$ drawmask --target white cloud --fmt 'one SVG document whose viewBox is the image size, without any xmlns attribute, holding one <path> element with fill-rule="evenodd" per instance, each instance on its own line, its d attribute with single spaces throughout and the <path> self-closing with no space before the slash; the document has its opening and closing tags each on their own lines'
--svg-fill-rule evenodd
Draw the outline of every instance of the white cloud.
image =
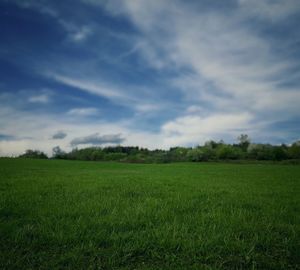
<svg viewBox="0 0 300 270">
<path fill-rule="evenodd" d="M 203 117 L 194 115 L 189 115 L 178 118 L 172 121 L 168 122 L 163 125 L 162 130 L 165 139 L 165 143 L 172 146 L 181 145 L 186 145 L 190 143 L 197 144 L 203 143 L 206 141 L 215 137 L 222 138 L 228 137 L 228 135 L 233 135 L 230 137 L 235 137 L 242 131 L 240 130 L 247 131 L 251 126 L 251 120 L 253 119 L 251 115 L 247 113 L 244 113 L 239 115 L 235 114 L 220 114 L 212 115 L 207 117 Z"/>
<path fill-rule="evenodd" d="M 203 107 L 195 105 L 192 105 L 190 106 L 186 109 L 186 112 L 189 114 L 200 114 L 206 111 L 205 110 Z"/>
<path fill-rule="evenodd" d="M 80 42 L 86 39 L 92 32 L 91 28 L 86 27 L 88 26 L 83 26 L 85 27 L 82 27 L 75 32 L 71 34 L 70 35 L 71 39 L 77 42 Z"/>
<path fill-rule="evenodd" d="M 85 40 L 93 33 L 93 29 L 87 25 L 75 24 L 72 19 L 71 21 L 62 15 L 59 9 L 54 3 L 54 6 L 51 2 L 47 1 L 24 0 L 18 1 L 20 0 L 10 0 L 19 6 L 23 8 L 36 10 L 42 14 L 48 15 L 56 20 L 63 28 L 67 33 L 66 37 L 70 40 L 77 43 Z"/>
<path fill-rule="evenodd" d="M 58 23 L 64 28 L 67 33 L 67 38 L 72 41 L 78 43 L 82 42 L 88 38 L 93 32 L 93 28 L 87 25 L 78 25 L 61 17 L 58 17 Z"/>
<path fill-rule="evenodd" d="M 285 18 L 294 14 L 300 10 L 300 5 L 298 0 L 238 0 L 240 6 L 241 6 L 242 10 L 245 14 L 243 15 L 248 15 L 257 16 L 260 18 L 275 21 L 281 20 Z"/>
<path fill-rule="evenodd" d="M 208 12 L 204 12 L 184 2 L 176 1 L 152 1 L 141 0 L 137 1 L 111 1 L 107 8 L 114 14 L 122 13 L 127 15 L 143 34 L 139 43 L 139 50 L 143 52 L 149 65 L 158 69 L 177 67 L 187 68 L 192 70 L 193 75 L 189 77 L 184 73 L 171 82 L 171 86 L 176 85 L 184 94 L 188 100 L 201 103 L 206 102 L 214 113 L 222 111 L 241 113 L 262 113 L 266 111 L 273 112 L 273 116 L 280 117 L 281 113 L 285 111 L 295 115 L 299 115 L 298 105 L 300 102 L 299 89 L 294 89 L 280 85 L 280 81 L 285 79 L 290 70 L 296 66 L 297 62 L 285 58 L 273 52 L 274 45 L 253 29 L 245 24 L 245 20 L 254 14 L 261 12 L 267 19 L 280 20 L 299 10 L 300 6 L 295 0 L 279 1 L 264 0 L 260 1 L 241 1 L 239 6 L 233 14 L 215 10 Z M 190 80 L 188 86 L 186 80 Z"/>
<path fill-rule="evenodd" d="M 99 143 L 112 143 L 112 138 L 126 138 L 126 140 L 119 140 L 118 142 L 124 145 L 146 147 L 150 149 L 162 148 L 166 149 L 172 146 L 197 144 L 201 144 L 210 139 L 230 139 L 235 138 L 241 133 L 247 132 L 250 136 L 260 134 L 271 136 L 265 128 L 268 123 L 254 123 L 252 114 L 244 113 L 239 115 L 235 114 L 217 114 L 209 116 L 197 116 L 189 114 L 167 122 L 162 127 L 160 131 L 156 132 L 143 131 L 137 127 L 133 128 L 132 120 L 109 122 L 101 120 L 90 122 L 84 122 L 77 118 L 68 119 L 58 116 L 54 116 L 40 114 L 36 114 L 6 107 L 0 108 L 0 120 L 1 132 L 4 134 L 23 134 L 20 138 L 8 141 L 0 141 L 0 156 L 11 155 L 18 155 L 22 153 L 27 149 L 36 149 L 44 151 L 50 156 L 52 153 L 52 148 L 58 144 L 48 138 L 53 136 L 53 130 L 63 130 L 63 134 L 69 134 L 60 140 L 59 146 L 66 151 L 70 151 L 77 144 L 79 148 L 86 147 L 85 143 L 89 143 L 93 144 L 92 139 L 95 139 Z M 117 135 L 120 137 L 113 137 L 100 135 L 94 132 L 101 132 L 101 134 L 110 134 Z M 285 135 L 284 131 L 275 135 L 281 136 Z M 90 138 L 86 134 L 93 134 Z"/>
<path fill-rule="evenodd" d="M 42 95 L 38 95 L 30 96 L 28 99 L 28 101 L 32 103 L 49 103 L 50 101 L 50 96 L 47 94 L 40 94 Z"/>
<path fill-rule="evenodd" d="M 70 110 L 66 113 L 69 115 L 74 116 L 86 116 L 97 115 L 99 112 L 100 111 L 96 108 L 74 108 Z"/>
<path fill-rule="evenodd" d="M 58 14 L 57 10 L 56 10 L 45 3 L 45 1 L 41 1 L 27 0 L 20 0 L 22 1 L 16 0 L 11 0 L 11 2 L 14 2 L 21 7 L 25 8 L 29 8 L 38 10 L 40 13 L 48 15 L 53 17 L 57 17 L 58 15 Z"/>
<path fill-rule="evenodd" d="M 145 0 L 113 0 L 107 1 L 85 0 L 90 3 L 107 7 L 113 16 L 127 16 L 139 30 L 140 36 L 134 40 L 132 49 L 119 57 L 124 58 L 132 54 L 143 57 L 143 64 L 155 69 L 164 77 L 164 71 L 180 71 L 177 77 L 165 79 L 165 84 L 158 88 L 148 86 L 142 87 L 131 87 L 99 79 L 99 72 L 91 72 L 94 67 L 90 62 L 86 61 L 81 69 L 75 72 L 71 63 L 65 63 L 63 73 L 60 65 L 50 66 L 48 70 L 52 71 L 50 77 L 63 84 L 91 94 L 107 98 L 113 102 L 127 107 L 142 115 L 163 109 L 168 111 L 178 104 L 167 100 L 169 96 L 161 93 L 164 87 L 172 94 L 179 89 L 184 97 L 177 102 L 183 103 L 181 115 L 177 116 L 163 124 L 157 133 L 141 130 L 133 118 L 108 123 L 103 120 L 86 123 L 75 117 L 66 118 L 43 115 L 35 115 L 7 108 L 0 108 L 0 124 L 3 134 L 21 134 L 34 138 L 6 144 L 0 141 L 1 153 L 19 152 L 37 145 L 43 150 L 51 153 L 52 146 L 49 138 L 54 130 L 65 130 L 69 137 L 61 140 L 61 147 L 65 150 L 70 150 L 70 141 L 97 132 L 104 134 L 122 134 L 126 140 L 126 144 L 153 148 L 202 143 L 208 139 L 235 138 L 239 133 L 244 132 L 258 137 L 265 133 L 269 137 L 286 135 L 284 130 L 276 132 L 267 133 L 267 126 L 277 121 L 284 120 L 300 114 L 299 108 L 300 100 L 299 88 L 287 86 L 289 81 L 299 79 L 299 74 L 290 74 L 289 70 L 295 68 L 298 61 L 286 58 L 279 53 L 274 53 L 275 45 L 245 22 L 250 19 L 256 19 L 280 23 L 299 10 L 298 0 L 275 1 L 265 0 L 247 0 L 239 1 L 237 10 L 228 13 L 218 9 L 205 12 L 186 1 L 166 0 L 149 1 Z M 87 26 L 78 27 L 61 19 L 59 15 L 53 13 L 73 41 L 83 41 L 92 33 Z M 91 115 L 98 112 L 93 108 L 73 108 L 66 115 Z M 32 95 L 29 100 L 42 103 L 47 99 L 41 95 Z M 99 35 L 98 40 L 104 38 Z"/>
<path fill-rule="evenodd" d="M 85 79 L 71 77 L 54 74 L 50 74 L 46 73 L 46 77 L 47 76 L 63 84 L 91 94 L 97 95 L 108 99 L 113 103 L 127 107 L 139 113 L 147 113 L 156 112 L 160 110 L 164 107 L 166 102 L 160 100 L 158 101 L 156 96 L 157 95 L 153 94 L 153 89 L 145 87 L 130 87 L 126 86 L 121 87 L 103 82 L 99 79 L 95 80 L 95 78 L 91 76 L 88 80 L 86 76 Z M 93 109 L 75 109 L 68 112 L 68 114 L 94 114 L 97 112 Z"/>
<path fill-rule="evenodd" d="M 126 96 L 121 92 L 112 88 L 97 82 L 86 81 L 81 79 L 76 79 L 69 77 L 64 76 L 55 74 L 48 75 L 51 77 L 55 80 L 66 85 L 76 88 L 80 90 L 105 97 L 110 99 L 119 98 L 126 98 Z"/>
<path fill-rule="evenodd" d="M 136 103 L 135 108 L 137 111 L 142 113 L 155 112 L 162 109 L 162 105 L 161 104 L 147 103 L 139 103 L 141 104 L 137 104 Z"/>
<path fill-rule="evenodd" d="M 89 134 L 94 134 L 101 131 L 102 134 L 122 134 L 121 138 L 126 138 L 126 145 L 135 145 L 152 148 L 160 147 L 161 146 L 162 139 L 160 135 L 129 128 L 130 123 L 121 121 L 112 123 L 101 120 L 90 122 L 84 122 L 74 117 L 67 119 L 60 116 L 41 114 L 35 114 L 30 112 L 26 112 L 6 106 L 2 106 L 0 109 L 0 118 L 1 134 L 22 134 L 22 137 L 15 140 L 5 141 L 0 141 L 0 156 L 18 155 L 22 153 L 27 149 L 36 149 L 44 151 L 50 156 L 52 153 L 52 148 L 57 145 L 53 140 L 49 140 L 53 135 L 53 130 L 63 130 L 68 136 L 61 139 L 59 145 L 63 150 L 68 151 L 72 149 L 70 142 L 75 139 L 86 137 Z M 103 140 L 108 140 L 108 137 L 102 137 L 99 135 Z M 78 147 L 85 147 L 85 145 L 78 145 Z"/>
</svg>

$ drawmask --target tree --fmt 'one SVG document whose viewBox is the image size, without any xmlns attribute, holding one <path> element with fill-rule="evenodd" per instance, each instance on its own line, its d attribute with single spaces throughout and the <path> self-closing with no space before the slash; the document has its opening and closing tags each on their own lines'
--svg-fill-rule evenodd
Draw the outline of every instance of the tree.
<svg viewBox="0 0 300 270">
<path fill-rule="evenodd" d="M 220 159 L 232 159 L 234 160 L 243 158 L 243 153 L 241 149 L 237 147 L 235 147 L 231 145 L 223 144 L 225 145 L 220 145 L 217 149 L 217 157 Z"/>
<path fill-rule="evenodd" d="M 213 140 L 211 140 L 206 142 L 205 142 L 204 146 L 208 148 L 215 149 L 217 148 L 218 144 L 218 143 Z"/>
<path fill-rule="evenodd" d="M 237 140 L 238 140 L 240 148 L 244 151 L 247 151 L 247 149 L 250 144 L 250 139 L 248 135 L 246 134 L 240 134 L 242 135 L 238 136 Z"/>
<path fill-rule="evenodd" d="M 296 141 L 298 142 L 294 142 L 288 149 L 288 154 L 289 158 L 295 159 L 299 159 L 300 157 L 300 141 Z"/>
<path fill-rule="evenodd" d="M 288 154 L 286 148 L 282 145 L 280 146 L 273 146 L 273 156 L 274 160 L 283 160 L 288 158 Z"/>
<path fill-rule="evenodd" d="M 170 148 L 167 154 L 168 161 L 171 162 L 185 161 L 186 159 L 186 154 L 187 156 L 188 149 L 183 147 L 172 147 L 174 148 Z"/>
<path fill-rule="evenodd" d="M 273 146 L 269 144 L 250 144 L 247 150 L 248 156 L 250 159 L 261 160 L 274 160 L 274 155 Z"/>
<path fill-rule="evenodd" d="M 190 149 L 187 153 L 187 155 L 188 161 L 197 162 L 202 161 L 202 159 L 203 153 L 201 149 L 197 148 L 192 148 L 194 149 Z"/>
<path fill-rule="evenodd" d="M 25 151 L 26 152 L 18 157 L 23 158 L 27 158 L 44 159 L 48 159 L 47 155 L 45 153 L 38 150 L 33 150 L 29 149 Z"/>
<path fill-rule="evenodd" d="M 63 152 L 62 149 L 58 146 L 56 146 L 52 148 L 52 154 L 53 158 L 62 159 L 65 154 L 64 150 Z"/>
</svg>

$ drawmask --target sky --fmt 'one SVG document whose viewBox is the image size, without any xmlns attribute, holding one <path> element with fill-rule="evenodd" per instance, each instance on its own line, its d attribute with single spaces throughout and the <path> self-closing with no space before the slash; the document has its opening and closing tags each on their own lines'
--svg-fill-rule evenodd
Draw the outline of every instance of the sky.
<svg viewBox="0 0 300 270">
<path fill-rule="evenodd" d="M 50 155 L 53 147 L 60 146 L 64 151 L 91 146 L 123 145 L 165 149 L 176 146 L 194 146 L 212 139 L 233 143 L 241 133 L 248 134 L 254 143 L 288 144 L 300 139 L 300 0 L 150 0 L 0 0 L 0 156 L 14 156 L 22 153 L 27 149 L 38 149 Z"/>
</svg>

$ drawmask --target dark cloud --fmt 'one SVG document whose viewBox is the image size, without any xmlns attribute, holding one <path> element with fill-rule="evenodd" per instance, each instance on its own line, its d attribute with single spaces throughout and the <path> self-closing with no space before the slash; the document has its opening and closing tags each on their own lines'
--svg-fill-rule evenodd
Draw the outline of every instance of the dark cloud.
<svg viewBox="0 0 300 270">
<path fill-rule="evenodd" d="M 15 136 L 4 134 L 0 134 L 0 141 L 6 141 L 15 140 L 16 139 Z"/>
<path fill-rule="evenodd" d="M 68 135 L 66 133 L 62 131 L 59 131 L 53 135 L 52 138 L 53 139 L 63 139 Z"/>
<path fill-rule="evenodd" d="M 121 137 L 121 134 L 110 134 L 101 136 L 97 133 L 84 137 L 80 137 L 76 138 L 71 141 L 71 145 L 74 146 L 82 144 L 90 144 L 97 145 L 110 143 L 115 144 L 119 144 L 124 141 L 124 138 Z"/>
</svg>

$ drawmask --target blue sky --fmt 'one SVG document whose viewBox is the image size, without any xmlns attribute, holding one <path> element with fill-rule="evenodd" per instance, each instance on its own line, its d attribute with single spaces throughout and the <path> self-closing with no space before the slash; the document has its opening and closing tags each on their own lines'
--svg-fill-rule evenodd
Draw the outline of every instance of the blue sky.
<svg viewBox="0 0 300 270">
<path fill-rule="evenodd" d="M 251 137 L 253 142 L 290 143 L 300 139 L 300 2 L 296 0 L 217 0 L 213 1 L 141 0 L 78 0 L 74 1 L 18 0 L 0 0 L 0 155 L 16 155 L 28 149 L 39 149 L 51 154 L 51 149 L 57 145 L 69 152 L 73 147 L 102 146 L 113 144 L 134 145 L 152 148 L 166 148 L 179 145 L 190 146 L 201 144 L 210 139 L 234 142 L 239 134 L 246 133 Z"/>
</svg>

